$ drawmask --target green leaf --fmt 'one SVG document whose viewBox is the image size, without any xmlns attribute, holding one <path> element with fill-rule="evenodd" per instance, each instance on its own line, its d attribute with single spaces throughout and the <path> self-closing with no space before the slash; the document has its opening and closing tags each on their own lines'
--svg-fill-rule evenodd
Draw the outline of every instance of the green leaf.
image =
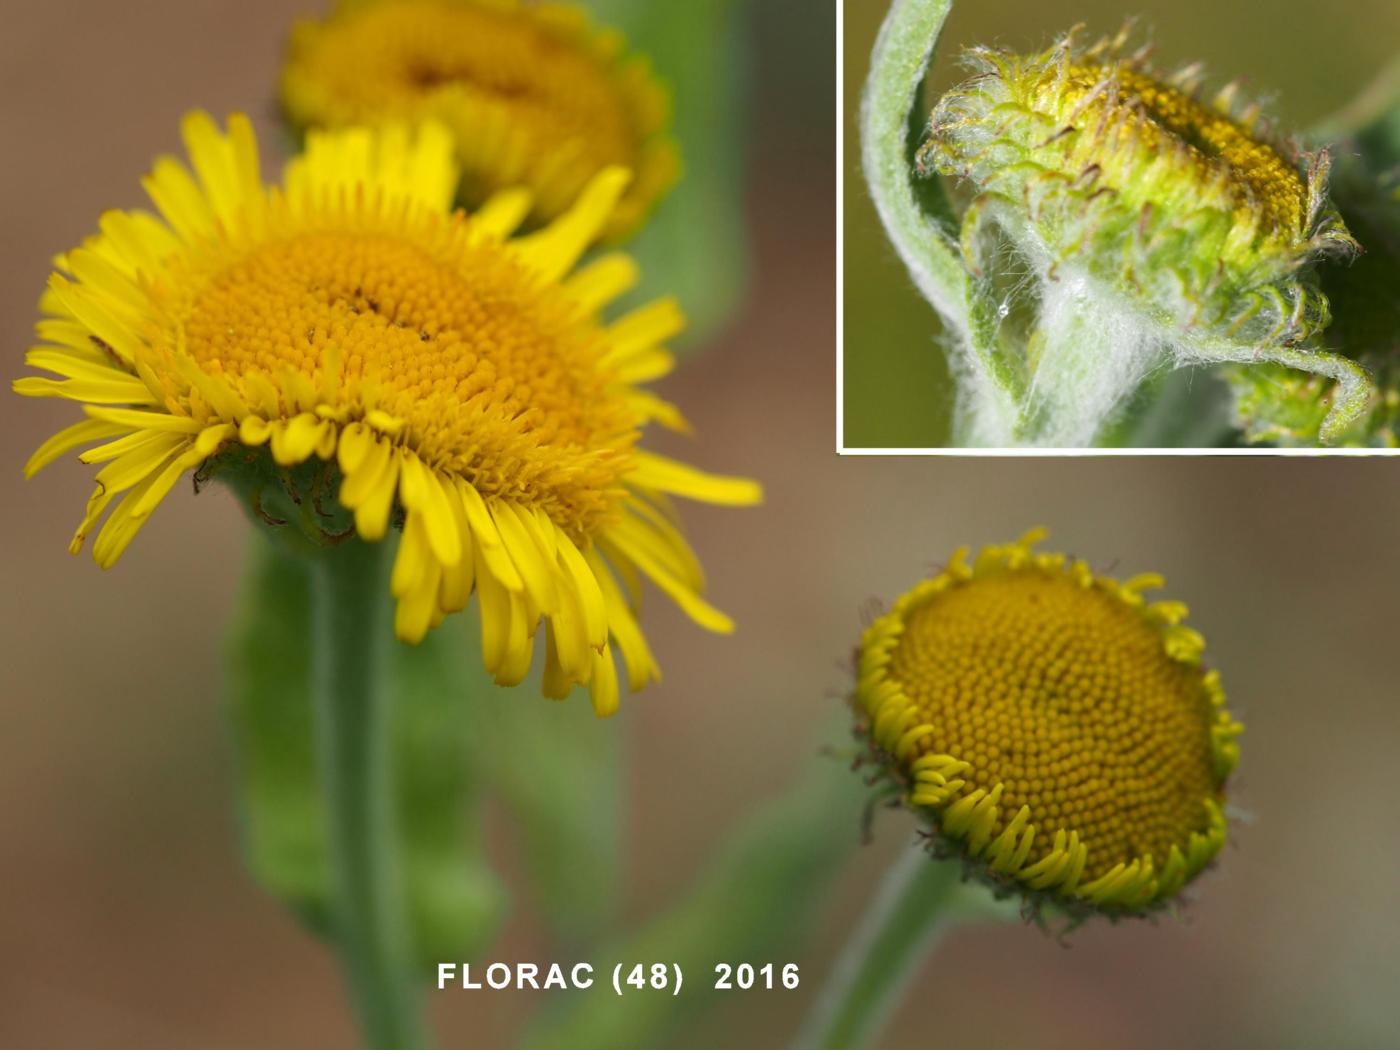
<svg viewBox="0 0 1400 1050">
<path fill-rule="evenodd" d="M 482 778 L 508 811 L 511 832 L 523 850 L 535 908 L 558 938 L 571 945 L 585 943 L 614 919 L 621 899 L 622 877 L 623 751 L 619 721 L 596 718 L 586 696 L 579 693 L 560 703 L 542 700 L 536 675 L 515 689 L 495 686 L 478 663 L 468 695 L 472 696 L 472 719 L 478 724 L 476 761 Z M 475 605 L 466 614 L 468 632 L 480 630 Z"/>
<path fill-rule="evenodd" d="M 392 681 L 396 763 L 397 823 L 408 912 L 419 962 L 426 970 L 442 959 L 472 959 L 495 935 L 506 904 L 505 889 L 486 858 L 481 825 L 480 771 L 475 767 L 482 727 L 474 717 L 475 666 L 480 660 L 474 646 L 455 619 L 430 632 L 416 647 L 395 642 Z"/>
<path fill-rule="evenodd" d="M 1400 439 L 1400 63 L 1396 62 L 1362 98 L 1373 109 L 1367 120 L 1339 145 L 1331 193 L 1352 232 L 1366 250 L 1350 267 L 1328 267 L 1321 275 L 1323 289 L 1330 299 L 1334 321 L 1327 335 L 1376 376 L 1379 392 L 1368 420 L 1350 436 L 1358 443 L 1395 445 Z"/>
<path fill-rule="evenodd" d="M 860 125 L 862 168 L 872 199 L 888 237 L 920 293 L 938 313 L 972 381 L 964 385 L 972 401 L 959 406 L 957 427 L 964 444 L 1007 444 L 1021 416 L 1016 403 L 1022 393 L 1023 379 L 1018 366 L 1001 353 L 997 331 L 1000 316 L 988 282 L 967 272 L 958 244 L 953 213 L 940 182 L 916 179 L 913 151 L 924 120 L 921 91 L 953 0 L 892 0 L 873 49 L 870 69 L 861 100 Z"/>
<path fill-rule="evenodd" d="M 228 646 L 228 677 L 246 860 L 255 879 L 321 935 L 330 937 L 331 874 L 326 813 L 316 755 L 311 686 L 311 575 L 307 562 L 255 530 L 238 613 Z M 449 627 L 432 632 L 418 647 L 394 643 L 391 669 L 397 835 L 415 958 L 425 970 L 445 958 L 472 958 L 494 935 L 504 906 L 504 891 L 485 857 L 480 826 L 479 780 L 473 764 L 479 750 L 472 721 L 475 653 L 470 640 Z"/>
<path fill-rule="evenodd" d="M 607 985 L 616 964 L 667 962 L 681 965 L 687 981 L 680 997 L 648 993 L 620 997 L 595 991 L 562 998 L 558 1008 L 539 1018 L 520 1045 L 526 1050 L 601 1050 L 669 1046 L 675 1030 L 715 1004 L 714 967 L 719 963 L 795 961 L 804 935 L 816 928 L 811 916 L 858 841 L 864 794 L 850 772 L 834 761 L 822 762 L 787 795 L 766 805 L 740 827 L 680 902 L 636 933 L 593 954 L 596 979 Z"/>
<path fill-rule="evenodd" d="M 1400 64 L 1398 60 L 1350 105 L 1311 135 L 1314 142 L 1333 143 L 1332 199 L 1364 251 L 1351 265 L 1328 264 L 1319 269 L 1319 282 L 1331 305 L 1332 321 L 1323 340 L 1368 370 L 1374 378 L 1376 389 L 1362 418 L 1338 438 L 1337 445 L 1394 447 L 1400 440 Z M 1251 440 L 1287 445 L 1314 444 L 1334 388 L 1323 379 L 1272 365 L 1255 368 L 1236 368 L 1226 373 L 1235 389 L 1238 423 Z"/>
<path fill-rule="evenodd" d="M 628 250 L 638 258 L 643 272 L 643 290 L 631 301 L 640 302 L 663 293 L 677 296 L 690 321 L 682 342 L 694 345 L 710 337 L 738 307 L 746 284 L 748 266 L 743 194 L 745 117 L 743 104 L 749 79 L 749 5 L 741 0 L 714 0 L 710 2 L 656 3 L 652 0 L 597 0 L 592 5 L 600 22 L 623 29 L 631 49 L 649 56 L 660 78 L 669 86 L 674 109 L 674 133 L 680 145 L 683 178 L 658 207 Z"/>
<path fill-rule="evenodd" d="M 325 933 L 329 914 L 330 886 L 326 816 L 316 769 L 310 686 L 310 569 L 304 560 L 286 553 L 257 531 L 253 532 L 238 610 L 226 650 L 228 687 L 237 759 L 245 856 L 252 875 L 265 890 L 283 901 L 316 931 Z"/>
</svg>

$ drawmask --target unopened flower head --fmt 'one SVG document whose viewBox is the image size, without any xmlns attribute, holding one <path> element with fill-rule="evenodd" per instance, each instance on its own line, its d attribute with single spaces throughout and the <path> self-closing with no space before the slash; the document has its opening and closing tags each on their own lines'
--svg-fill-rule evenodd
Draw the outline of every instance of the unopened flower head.
<svg viewBox="0 0 1400 1050">
<path fill-rule="evenodd" d="M 462 171 L 461 200 L 476 206 L 499 190 L 523 185 L 532 191 L 530 222 L 545 222 L 566 211 L 589 180 L 606 167 L 623 166 L 635 177 L 601 228 L 602 238 L 616 240 L 634 231 L 679 175 L 678 151 L 669 133 L 670 101 L 643 58 L 626 55 L 620 35 L 592 27 L 583 9 L 571 4 L 484 0 L 350 0 L 325 21 L 303 20 L 294 30 L 282 76 L 282 100 L 289 118 L 299 127 L 334 127 L 436 119 L 451 130 Z"/>
<path fill-rule="evenodd" d="M 1327 302 L 1308 275 L 1309 264 L 1327 254 L 1352 252 L 1356 244 L 1327 198 L 1328 155 L 1307 153 L 1265 131 L 1257 104 L 1244 102 L 1235 83 L 1208 99 L 1202 95 L 1199 66 L 1164 75 L 1149 66 L 1146 48 L 1128 54 L 1126 32 L 1083 49 L 1070 34 L 1044 53 L 1027 56 L 982 47 L 968 53 L 977 75 L 945 95 L 934 108 L 927 141 L 919 154 L 920 171 L 959 176 L 977 193 L 964 221 L 963 246 L 974 269 L 982 270 L 987 220 L 1003 230 L 1041 273 L 1055 279 L 1082 275 L 1164 333 L 1165 340 L 1191 334 L 1246 343 L 1293 344 L 1302 342 L 1328 324 Z"/>
<path fill-rule="evenodd" d="M 860 648 L 856 703 L 860 726 L 885 774 L 907 803 L 931 822 L 939 848 L 959 853 L 1000 891 L 1020 893 L 1035 905 L 1051 899 L 1071 913 L 1135 914 L 1172 897 L 1212 861 L 1226 840 L 1225 784 L 1239 757 L 1237 739 L 1242 727 L 1228 715 L 1218 672 L 1202 667 L 1202 636 L 1182 623 L 1187 609 L 1176 601 L 1147 601 L 1142 592 L 1162 586 L 1160 576 L 1143 575 L 1121 582 L 1095 574 L 1086 563 L 1032 549 L 1044 534 L 1038 530 L 1009 545 L 988 547 L 972 558 L 961 548 L 944 571 L 911 589 L 865 631 Z"/>
<path fill-rule="evenodd" d="M 263 185 L 252 126 L 238 114 L 222 132 L 205 113 L 193 113 L 183 123 L 190 164 L 162 157 L 144 184 L 158 212 L 106 212 L 97 235 L 62 257 L 41 302 L 40 340 L 26 361 L 57 376 L 19 379 L 17 393 L 79 401 L 87 416 L 45 442 L 26 466 L 29 474 L 76 448 L 83 463 L 105 463 L 71 546 L 75 553 L 100 522 L 92 553 L 104 568 L 112 565 L 175 483 L 190 471 L 228 475 L 265 519 L 269 503 L 296 509 L 302 529 L 317 541 L 380 541 L 393 525 L 403 528 L 392 576 L 397 635 L 410 643 L 478 594 L 485 665 L 504 685 L 521 682 L 531 663 L 537 626 L 547 624 L 545 692 L 557 698 L 586 683 L 601 714 L 615 709 L 619 692 L 612 649 L 619 648 L 634 690 L 657 678 L 657 667 L 636 619 L 637 580 L 646 575 L 706 628 L 727 632 L 731 621 L 703 600 L 704 579 L 668 499 L 673 495 L 726 504 L 749 504 L 760 496 L 752 481 L 714 477 L 637 447 L 640 430 L 650 421 L 683 428 L 679 411 L 640 386 L 673 366 L 663 343 L 684 325 L 675 302 L 663 299 L 606 322 L 601 310 L 638 278 L 630 258 L 613 252 L 576 266 L 624 192 L 626 172 L 609 167 L 592 178 L 573 206 L 543 230 L 512 239 L 532 200 L 525 189 L 499 193 L 473 215 L 451 209 L 456 179 L 450 134 L 438 125 L 311 133 L 305 153 L 288 163 L 281 186 Z"/>
</svg>

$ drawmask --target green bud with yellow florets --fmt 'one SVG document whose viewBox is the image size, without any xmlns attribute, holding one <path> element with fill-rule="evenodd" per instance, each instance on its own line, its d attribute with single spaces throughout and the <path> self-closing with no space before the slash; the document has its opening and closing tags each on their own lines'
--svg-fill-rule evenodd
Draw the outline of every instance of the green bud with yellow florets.
<svg viewBox="0 0 1400 1050">
<path fill-rule="evenodd" d="M 1370 393 L 1368 376 L 1356 363 L 1316 349 L 1316 337 L 1330 322 L 1328 303 L 1318 286 L 1315 265 L 1326 258 L 1348 258 L 1359 248 L 1327 196 L 1329 157 L 1274 137 L 1233 83 L 1207 101 L 1198 65 L 1167 76 L 1152 70 L 1146 47 L 1129 53 L 1127 33 L 1080 48 L 1072 32 L 1047 51 L 1029 57 L 982 47 L 968 53 L 976 75 L 939 99 L 917 160 L 919 173 L 957 176 L 974 194 L 962 219 L 961 244 L 969 271 L 984 281 L 1007 247 L 1024 260 L 1037 288 L 1023 366 L 1044 404 L 1021 436 L 1034 443 L 1083 444 L 1095 441 L 1141 383 L 1164 366 L 1268 361 L 1326 377 L 1339 383 L 1321 437 L 1335 437 L 1357 416 Z"/>
<path fill-rule="evenodd" d="M 1204 638 L 1184 623 L 1186 607 L 1178 601 L 1149 601 L 1143 593 L 1163 585 L 1162 577 L 1147 573 L 1122 582 L 1096 573 L 1083 561 L 1033 549 L 1045 534 L 1038 529 L 1012 544 L 956 553 L 945 569 L 907 592 L 865 630 L 858 653 L 857 731 L 880 773 L 876 781 L 926 821 L 934 854 L 962 857 L 970 875 L 989 883 L 999 895 L 1020 895 L 1035 914 L 1047 903 L 1076 920 L 1098 912 L 1113 917 L 1144 914 L 1169 902 L 1216 858 L 1226 839 L 1226 783 L 1238 760 L 1241 726 L 1227 711 L 1219 672 L 1203 665 Z"/>
</svg>

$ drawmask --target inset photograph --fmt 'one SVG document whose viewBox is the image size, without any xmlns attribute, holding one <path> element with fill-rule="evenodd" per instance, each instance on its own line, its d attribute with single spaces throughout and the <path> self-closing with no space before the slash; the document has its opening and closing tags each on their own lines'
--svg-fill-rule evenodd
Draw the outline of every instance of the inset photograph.
<svg viewBox="0 0 1400 1050">
<path fill-rule="evenodd" d="M 1400 433 L 1400 14 L 1393 3 L 1357 2 L 1317 20 L 1301 0 L 1141 4 L 1134 19 L 1107 3 L 968 3 L 955 0 L 846 0 L 843 4 L 843 275 L 838 446 L 841 451 L 983 448 L 1018 449 L 1395 450 Z"/>
</svg>

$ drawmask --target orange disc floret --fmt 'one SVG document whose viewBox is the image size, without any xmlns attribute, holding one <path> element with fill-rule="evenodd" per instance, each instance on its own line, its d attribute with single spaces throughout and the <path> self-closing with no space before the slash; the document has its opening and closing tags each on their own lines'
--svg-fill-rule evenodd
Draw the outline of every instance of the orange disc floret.
<svg viewBox="0 0 1400 1050">
<path fill-rule="evenodd" d="M 865 733 L 913 805 L 997 881 L 1111 910 L 1138 910 L 1173 895 L 1213 859 L 1225 840 L 1224 783 L 1237 759 L 1239 726 L 1227 713 L 1218 673 L 1201 666 L 1202 638 L 1182 623 L 1187 610 L 1178 602 L 1147 602 L 1142 593 L 1163 583 L 1152 574 L 1121 582 L 1094 574 L 1084 562 L 1031 550 L 1041 533 L 1031 533 L 1015 544 L 984 549 L 970 565 L 964 549 L 941 574 L 918 585 L 867 630 L 862 643 L 858 695 Z"/>
<path fill-rule="evenodd" d="M 200 282 L 187 275 L 180 286 L 198 290 L 184 308 L 187 350 L 209 373 L 237 379 L 248 374 L 297 374 L 313 385 L 330 357 L 339 363 L 340 404 L 350 408 L 349 391 L 370 383 L 380 409 L 404 423 L 422 459 L 469 481 L 483 498 L 507 497 L 544 510 L 577 540 L 613 512 L 622 495 L 621 481 L 634 464 L 635 419 L 612 370 L 602 360 L 608 347 L 593 323 L 555 286 L 541 283 L 527 267 L 502 260 L 492 244 L 457 244 L 452 256 L 381 234 L 313 231 L 279 241 Z"/>
</svg>

